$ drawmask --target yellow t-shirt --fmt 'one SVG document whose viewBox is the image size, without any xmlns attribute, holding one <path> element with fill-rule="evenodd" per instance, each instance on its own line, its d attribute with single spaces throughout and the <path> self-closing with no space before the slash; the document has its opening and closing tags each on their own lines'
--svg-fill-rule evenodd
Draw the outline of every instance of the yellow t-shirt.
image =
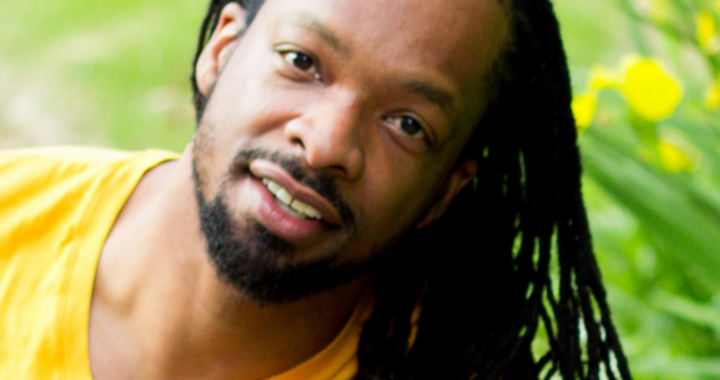
<svg viewBox="0 0 720 380">
<path fill-rule="evenodd" d="M 134 153 L 84 148 L 54 148 L 0 152 L 0 379 L 63 379 L 82 380 L 91 379 L 88 349 L 88 322 L 93 283 L 97 264 L 103 245 L 118 213 L 144 173 L 161 162 L 177 158 L 177 154 L 159 151 L 149 151 Z M 371 301 L 361 303 L 343 330 L 328 347 L 300 365 L 270 380 L 343 380 L 352 378 L 357 370 L 356 352 L 362 326 L 372 310 Z"/>
</svg>

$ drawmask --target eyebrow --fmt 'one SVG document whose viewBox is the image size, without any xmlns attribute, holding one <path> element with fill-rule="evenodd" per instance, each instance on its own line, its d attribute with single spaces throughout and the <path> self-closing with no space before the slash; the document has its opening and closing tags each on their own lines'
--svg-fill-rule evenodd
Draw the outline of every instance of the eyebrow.
<svg viewBox="0 0 720 380">
<path fill-rule="evenodd" d="M 453 117 L 455 114 L 455 97 L 449 92 L 438 86 L 422 80 L 408 79 L 401 82 L 401 87 L 411 92 L 419 95 L 442 109 L 448 116 Z M 313 15 L 305 13 L 291 15 L 287 20 L 289 24 L 305 29 L 314 33 L 335 50 L 347 57 L 350 55 L 350 49 L 348 45 L 342 41 L 338 35 L 330 28 L 315 18 Z"/>
<path fill-rule="evenodd" d="M 330 28 L 311 15 L 304 13 L 300 13 L 288 18 L 288 22 L 293 25 L 305 29 L 314 33 L 335 50 L 340 53 L 346 56 L 350 56 L 350 49 L 348 45 L 342 41 L 338 35 Z"/>
<path fill-rule="evenodd" d="M 447 91 L 437 86 L 427 82 L 419 80 L 407 80 L 402 83 L 402 87 L 411 92 L 420 95 L 428 101 L 438 106 L 449 116 L 454 116 L 455 112 L 455 99 L 453 95 Z"/>
</svg>

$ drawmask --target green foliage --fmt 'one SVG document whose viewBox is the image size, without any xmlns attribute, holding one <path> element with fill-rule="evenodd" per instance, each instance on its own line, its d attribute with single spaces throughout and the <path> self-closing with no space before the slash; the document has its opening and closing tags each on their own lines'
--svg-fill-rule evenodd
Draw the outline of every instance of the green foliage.
<svg viewBox="0 0 720 380">
<path fill-rule="evenodd" d="M 186 144 L 194 128 L 188 80 L 195 40 L 206 4 L 202 1 L 182 0 L 178 1 L 160 0 L 151 1 L 95 2 L 69 0 L 60 2 L 0 1 L 0 104 L 0 147 L 66 144 L 105 144 L 127 149 L 155 147 L 179 150 Z"/>
<path fill-rule="evenodd" d="M 719 3 L 708 0 L 554 0 L 561 23 L 578 100 L 574 105 L 584 127 L 580 139 L 585 169 L 584 187 L 597 252 L 608 290 L 610 303 L 634 373 L 637 379 L 720 379 L 720 281 L 720 116 L 720 70 Z M 35 2 L 0 1 L 0 147 L 60 144 L 97 144 L 129 149 L 156 147 L 181 150 L 195 128 L 188 79 L 195 40 L 206 4 L 205 0 L 94 2 L 76 0 Z"/>
<path fill-rule="evenodd" d="M 636 379 L 707 379 L 720 377 L 720 302 L 717 293 L 720 283 L 720 149 L 719 96 L 713 99 L 713 91 L 717 91 L 719 38 L 717 24 L 720 2 L 700 1 L 618 0 L 608 4 L 616 9 L 601 20 L 579 14 L 573 23 L 623 24 L 624 40 L 633 42 L 619 53 L 611 49 L 588 66 L 574 65 L 572 69 L 578 100 L 574 108 L 579 120 L 588 120 L 582 131 L 580 140 L 585 170 L 585 188 L 596 247 L 609 291 L 611 305 Z M 592 39 L 588 36 L 576 36 L 570 28 L 563 32 L 569 47 Z M 633 75 L 642 79 L 633 81 Z"/>
</svg>

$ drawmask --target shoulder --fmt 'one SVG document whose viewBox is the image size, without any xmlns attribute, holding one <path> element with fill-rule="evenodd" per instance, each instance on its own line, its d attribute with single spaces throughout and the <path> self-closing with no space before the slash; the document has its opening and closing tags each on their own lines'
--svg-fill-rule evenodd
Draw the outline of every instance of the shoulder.
<svg viewBox="0 0 720 380">
<path fill-rule="evenodd" d="M 146 161 L 155 159 L 159 161 L 177 158 L 178 154 L 159 150 L 150 150 L 134 152 L 109 149 L 82 147 L 53 147 L 51 148 L 34 148 L 4 151 L 0 151 L 0 174 L 15 167 L 24 167 L 31 166 L 35 169 L 69 168 L 86 169 L 122 166 L 139 161 Z"/>
<path fill-rule="evenodd" d="M 5 189 L 28 186 L 35 189 L 44 188 L 69 181 L 84 179 L 100 179 L 104 176 L 111 176 L 115 171 L 124 169 L 132 171 L 137 170 L 144 171 L 164 161 L 171 160 L 177 158 L 177 154 L 169 152 L 154 150 L 131 152 L 107 149 L 71 147 L 59 147 L 57 148 L 35 148 L 0 152 L 0 181 Z"/>
<path fill-rule="evenodd" d="M 127 152 L 105 149 L 83 148 L 35 148 L 21 150 L 0 152 L 0 225 L 8 229 L 7 222 L 16 226 L 51 222 L 47 218 L 66 219 L 82 210 L 92 208 L 107 189 L 112 189 L 114 193 L 119 193 L 117 202 L 121 202 L 132 189 L 144 172 L 162 162 L 176 158 L 177 154 L 160 151 Z M 22 220 L 28 223 L 17 223 Z"/>
</svg>

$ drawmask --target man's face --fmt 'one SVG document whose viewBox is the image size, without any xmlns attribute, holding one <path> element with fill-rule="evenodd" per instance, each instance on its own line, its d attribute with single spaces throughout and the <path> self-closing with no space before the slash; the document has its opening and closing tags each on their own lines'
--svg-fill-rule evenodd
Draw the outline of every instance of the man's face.
<svg viewBox="0 0 720 380">
<path fill-rule="evenodd" d="M 457 159 L 489 99 L 492 66 L 507 39 L 506 19 L 496 0 L 360 0 L 268 0 L 241 38 L 232 39 L 244 26 L 242 10 L 235 4 L 226 9 L 215 32 L 198 63 L 197 85 L 209 99 L 194 140 L 193 161 L 203 229 L 208 240 L 208 249 L 222 275 L 252 297 L 273 300 L 298 297 L 337 284 L 358 275 L 408 230 L 420 227 L 439 217 L 459 190 L 475 174 L 475 161 Z"/>
</svg>

